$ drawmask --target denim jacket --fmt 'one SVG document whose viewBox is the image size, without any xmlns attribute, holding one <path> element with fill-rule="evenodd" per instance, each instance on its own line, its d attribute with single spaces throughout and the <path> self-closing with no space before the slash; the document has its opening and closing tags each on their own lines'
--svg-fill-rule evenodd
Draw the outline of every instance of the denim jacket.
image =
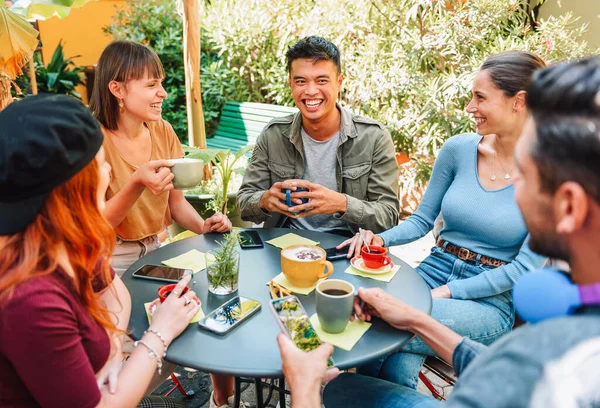
<svg viewBox="0 0 600 408">
<path fill-rule="evenodd" d="M 337 105 L 341 114 L 340 135 L 340 142 L 338 146 L 336 175 L 338 188 L 347 198 L 347 211 L 342 214 L 333 215 L 346 223 L 354 233 L 360 227 L 377 232 L 381 232 L 395 226 L 398 221 L 399 204 L 396 194 L 398 186 L 398 170 L 393 142 L 387 130 L 379 122 L 357 115 Z M 304 161 L 302 137 L 300 133 L 302 118 L 300 112 L 292 115 L 273 119 L 260 134 L 237 197 L 242 219 L 256 223 L 265 222 L 264 227 L 282 227 L 288 219 L 281 213 L 268 213 L 262 210 L 259 205 L 262 195 L 276 182 L 292 179 L 301 179 L 304 173 Z"/>
</svg>

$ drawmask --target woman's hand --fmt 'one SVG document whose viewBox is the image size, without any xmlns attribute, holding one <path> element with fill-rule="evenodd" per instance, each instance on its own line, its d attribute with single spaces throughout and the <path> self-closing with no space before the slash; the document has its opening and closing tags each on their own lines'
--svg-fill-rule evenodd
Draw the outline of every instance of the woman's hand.
<svg viewBox="0 0 600 408">
<path fill-rule="evenodd" d="M 174 177 L 169 168 L 174 164 L 168 160 L 154 160 L 146 163 L 140 167 L 133 174 L 132 179 L 135 183 L 142 184 L 151 191 L 155 196 L 174 188 L 173 184 L 171 182 Z"/>
<path fill-rule="evenodd" d="M 438 287 L 431 290 L 431 294 L 432 298 L 444 298 L 451 299 L 452 297 L 451 291 L 447 285 L 443 285 L 443 286 Z"/>
<path fill-rule="evenodd" d="M 191 279 L 191 275 L 185 275 L 179 282 L 175 288 L 162 304 L 158 304 L 153 314 L 150 328 L 161 333 L 168 345 L 175 338 L 184 330 L 185 330 L 192 319 L 200 309 L 200 305 L 194 300 L 195 292 L 191 290 L 182 295 L 183 291 Z"/>
<path fill-rule="evenodd" d="M 232 227 L 232 223 L 227 216 L 219 212 L 217 212 L 212 216 L 204 221 L 203 234 L 206 233 L 215 232 L 222 233 L 231 231 Z"/>
<path fill-rule="evenodd" d="M 347 240 L 343 242 L 335 248 L 340 249 L 349 245 L 348 253 L 347 258 L 351 258 L 361 255 L 361 250 L 363 243 L 359 233 L 356 233 L 354 237 Z M 368 230 L 363 230 L 363 235 L 367 244 L 368 245 L 372 245 L 383 246 L 383 239 L 380 237 L 375 235 L 372 231 Z"/>
<path fill-rule="evenodd" d="M 123 357 L 120 335 L 112 336 L 113 343 L 113 347 L 111 350 L 111 354 L 105 365 L 96 373 L 97 383 L 100 390 L 102 390 L 106 387 L 109 393 L 112 394 L 116 393 L 117 389 L 117 383 L 118 375 L 121 369 Z"/>
<path fill-rule="evenodd" d="M 372 317 L 379 317 L 395 328 L 402 330 L 411 330 L 414 321 L 419 318 L 420 311 L 395 298 L 391 295 L 379 288 L 369 288 L 371 289 L 358 288 L 358 295 L 354 300 L 354 311 L 361 321 L 371 321 Z"/>
</svg>

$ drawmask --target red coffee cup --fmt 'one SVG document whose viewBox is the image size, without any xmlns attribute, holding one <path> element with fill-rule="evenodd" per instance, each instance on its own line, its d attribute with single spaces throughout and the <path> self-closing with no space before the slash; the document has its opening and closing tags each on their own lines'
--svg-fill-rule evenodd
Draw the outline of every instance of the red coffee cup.
<svg viewBox="0 0 600 408">
<path fill-rule="evenodd" d="M 361 250 L 363 260 L 366 267 L 372 269 L 377 269 L 390 264 L 391 260 L 389 256 L 387 256 L 387 251 L 384 247 L 373 245 L 368 246 L 370 252 L 367 251 L 367 247 L 363 246 Z"/>
<path fill-rule="evenodd" d="M 160 303 L 163 303 L 168 295 L 176 288 L 177 284 L 171 284 L 159 287 L 158 291 L 158 295 L 160 300 Z M 182 295 L 188 292 L 189 288 L 186 286 L 183 291 Z"/>
</svg>

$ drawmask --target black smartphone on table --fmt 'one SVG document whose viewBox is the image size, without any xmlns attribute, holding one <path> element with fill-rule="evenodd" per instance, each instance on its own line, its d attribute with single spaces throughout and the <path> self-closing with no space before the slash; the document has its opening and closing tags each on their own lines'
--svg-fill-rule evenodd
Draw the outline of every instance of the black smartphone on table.
<svg viewBox="0 0 600 408">
<path fill-rule="evenodd" d="M 331 248 L 325 249 L 326 255 L 326 259 L 330 261 L 342 259 L 347 259 L 348 250 L 348 246 L 341 249 L 336 249 L 338 248 L 335 247 Z"/>
<path fill-rule="evenodd" d="M 275 317 L 282 332 L 293 341 L 296 346 L 303 351 L 308 352 L 320 346 L 322 342 L 315 331 L 311 323 L 308 315 L 297 297 L 292 295 L 281 298 L 271 300 L 270 308 Z M 328 362 L 328 366 L 334 366 L 333 358 L 329 357 Z"/>
<path fill-rule="evenodd" d="M 239 232 L 240 244 L 241 249 L 259 248 L 263 248 L 264 246 L 263 242 L 259 235 L 257 231 L 251 230 L 243 230 Z"/>
<path fill-rule="evenodd" d="M 153 265 L 147 264 L 134 271 L 132 277 L 172 283 L 178 283 L 186 274 L 190 274 L 193 272 L 188 269 L 183 269 L 165 266 L 166 265 Z"/>
<path fill-rule="evenodd" d="M 257 301 L 241 296 L 237 296 L 219 307 L 203 318 L 198 322 L 199 326 L 204 329 L 220 335 L 224 335 L 228 333 L 261 309 L 261 303 Z"/>
</svg>

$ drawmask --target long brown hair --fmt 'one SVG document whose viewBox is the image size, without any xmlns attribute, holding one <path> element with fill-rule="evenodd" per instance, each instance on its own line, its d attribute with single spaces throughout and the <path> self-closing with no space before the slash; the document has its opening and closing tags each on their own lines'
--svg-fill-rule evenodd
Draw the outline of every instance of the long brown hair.
<svg viewBox="0 0 600 408">
<path fill-rule="evenodd" d="M 109 85 L 111 81 L 126 82 L 130 80 L 143 78 L 146 73 L 152 78 L 164 78 L 165 74 L 159 58 L 155 52 L 143 44 L 126 40 L 117 40 L 108 45 L 102 53 L 96 68 L 94 84 L 89 106 L 96 119 L 108 130 L 116 130 L 119 113 L 118 99 L 109 91 Z"/>
<path fill-rule="evenodd" d="M 12 235 L 0 236 L 0 302 L 8 301 L 16 286 L 31 278 L 58 273 L 57 255 L 61 250 L 66 249 L 69 261 L 74 271 L 73 283 L 82 303 L 94 319 L 110 333 L 114 333 L 118 331 L 108 312 L 93 289 L 93 282 L 99 276 L 106 282 L 110 282 L 110 267 L 108 259 L 115 245 L 115 233 L 98 208 L 97 199 L 97 188 L 99 180 L 99 166 L 94 158 L 88 165 L 66 182 L 51 191 L 42 209 L 33 222 L 27 226 L 25 230 Z"/>
</svg>

